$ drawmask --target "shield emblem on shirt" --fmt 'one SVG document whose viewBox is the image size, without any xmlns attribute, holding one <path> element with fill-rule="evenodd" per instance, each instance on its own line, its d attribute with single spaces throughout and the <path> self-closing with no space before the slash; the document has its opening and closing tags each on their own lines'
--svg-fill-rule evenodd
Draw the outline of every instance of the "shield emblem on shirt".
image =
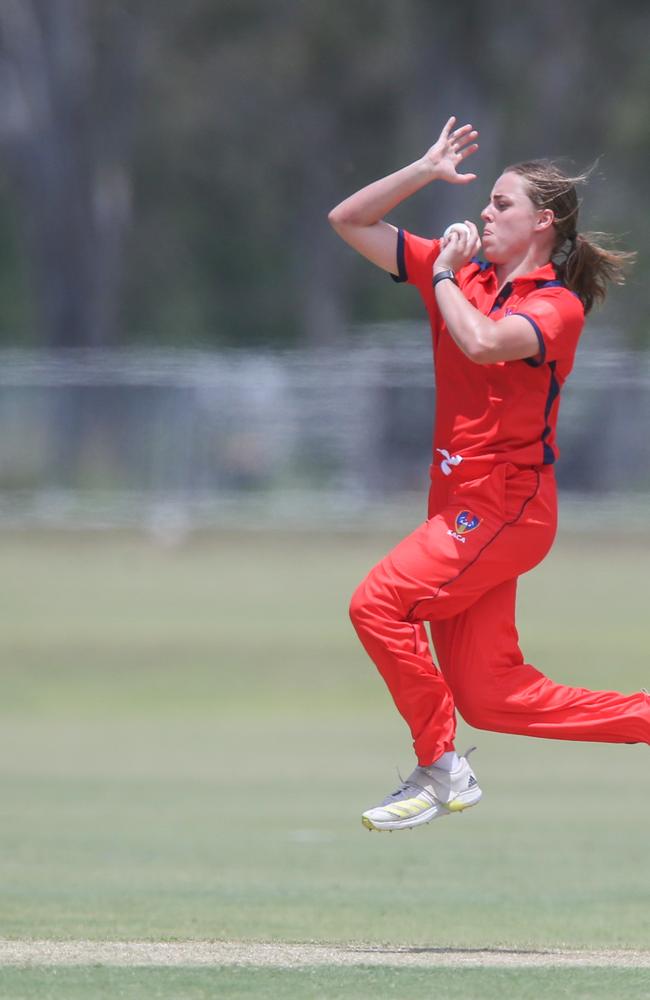
<svg viewBox="0 0 650 1000">
<path fill-rule="evenodd" d="M 465 510 L 460 512 L 457 516 L 455 522 L 455 529 L 458 534 L 465 534 L 474 530 L 480 525 L 480 518 L 469 511 Z"/>
</svg>

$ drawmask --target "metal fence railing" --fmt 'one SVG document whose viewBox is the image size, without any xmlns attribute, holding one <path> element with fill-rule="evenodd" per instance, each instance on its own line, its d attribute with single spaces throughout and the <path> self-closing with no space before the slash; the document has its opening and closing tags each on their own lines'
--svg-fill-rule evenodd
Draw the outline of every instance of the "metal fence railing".
<svg viewBox="0 0 650 1000">
<path fill-rule="evenodd" d="M 365 331 L 351 347 L 321 352 L 181 352 L 143 351 L 39 353 L 4 352 L 0 369 L 0 519 L 62 523 L 86 516 L 104 523 L 135 522 L 156 512 L 170 520 L 213 519 L 243 511 L 293 511 L 303 516 L 328 508 L 343 517 L 377 504 L 390 505 L 426 490 L 434 398 L 430 348 L 408 325 Z M 584 351 L 563 393 L 560 420 L 561 459 L 556 470 L 564 493 L 597 498 L 625 494 L 642 501 L 650 491 L 650 360 L 610 350 Z"/>
</svg>

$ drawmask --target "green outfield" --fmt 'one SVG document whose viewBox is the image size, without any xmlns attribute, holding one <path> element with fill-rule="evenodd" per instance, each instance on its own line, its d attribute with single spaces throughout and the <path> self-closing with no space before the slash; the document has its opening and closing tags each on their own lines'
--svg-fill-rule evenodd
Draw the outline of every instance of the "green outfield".
<svg viewBox="0 0 650 1000">
<path fill-rule="evenodd" d="M 0 937 L 17 939 L 168 940 L 240 940 L 368 945 L 390 952 L 391 948 L 541 950 L 549 947 L 650 950 L 650 751 L 646 747 L 564 744 L 485 734 L 462 727 L 458 746 L 479 745 L 473 760 L 485 794 L 479 808 L 408 833 L 371 835 L 360 824 L 360 812 L 385 794 L 411 763 L 408 734 L 347 622 L 347 600 L 357 581 L 399 536 L 395 534 L 198 534 L 177 548 L 162 548 L 144 537 L 115 534 L 2 536 L 0 755 Z M 650 685 L 647 538 L 566 534 L 543 566 L 521 582 L 520 633 L 528 658 L 556 680 L 632 691 Z M 440 997 L 650 997 L 650 970 L 485 970 L 479 988 L 476 970 L 397 970 L 379 969 L 246 970 L 0 969 L 0 993 L 7 997 L 182 996 L 284 997 L 421 996 L 434 975 Z"/>
</svg>

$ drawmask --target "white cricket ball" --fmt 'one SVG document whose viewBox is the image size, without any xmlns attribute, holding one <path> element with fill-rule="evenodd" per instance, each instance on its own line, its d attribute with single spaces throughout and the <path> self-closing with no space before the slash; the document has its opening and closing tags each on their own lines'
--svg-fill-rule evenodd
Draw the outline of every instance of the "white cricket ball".
<svg viewBox="0 0 650 1000">
<path fill-rule="evenodd" d="M 471 235 L 469 227 L 465 223 L 461 222 L 456 222 L 449 225 L 446 229 L 443 234 L 443 239 L 448 237 L 452 232 L 457 231 L 460 236 L 465 235 L 469 236 Z"/>
</svg>

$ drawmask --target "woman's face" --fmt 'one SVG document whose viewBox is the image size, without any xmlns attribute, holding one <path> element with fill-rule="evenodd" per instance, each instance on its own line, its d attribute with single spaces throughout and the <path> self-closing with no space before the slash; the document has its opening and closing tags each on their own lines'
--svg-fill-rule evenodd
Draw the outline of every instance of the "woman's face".
<svg viewBox="0 0 650 1000">
<path fill-rule="evenodd" d="M 534 206 L 527 193 L 524 178 L 513 172 L 506 172 L 497 179 L 492 191 L 489 204 L 481 211 L 481 217 L 484 222 L 484 230 L 482 236 L 482 245 L 485 258 L 492 263 L 504 263 L 525 254 L 530 246 L 542 213 Z"/>
</svg>

